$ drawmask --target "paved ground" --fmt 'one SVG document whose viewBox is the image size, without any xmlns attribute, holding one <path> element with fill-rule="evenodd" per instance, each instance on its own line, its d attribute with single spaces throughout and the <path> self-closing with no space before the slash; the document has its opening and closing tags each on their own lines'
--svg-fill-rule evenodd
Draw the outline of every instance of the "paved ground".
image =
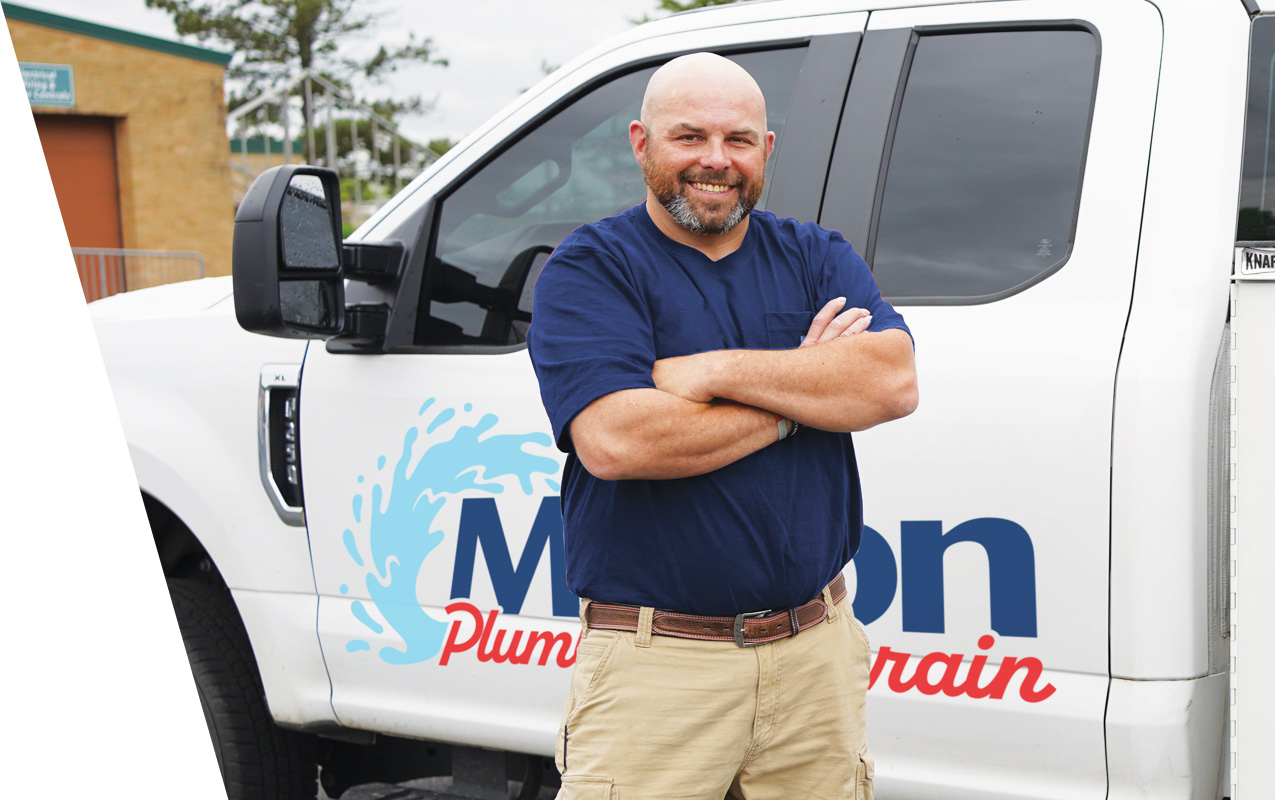
<svg viewBox="0 0 1275 800">
<path fill-rule="evenodd" d="M 451 786 L 451 777 L 423 779 L 409 782 L 404 785 L 442 793 L 447 793 Z M 558 787 L 545 787 L 537 794 L 535 800 L 554 800 L 558 792 Z M 521 788 L 520 784 L 511 781 L 509 784 L 510 798 L 516 798 Z"/>
<path fill-rule="evenodd" d="M 451 795 L 452 783 L 451 777 L 436 777 L 409 781 L 398 785 L 406 789 L 413 789 L 444 796 Z M 554 800 L 558 791 L 557 787 L 545 787 L 536 795 L 535 800 Z M 511 800 L 517 797 L 521 789 L 520 783 L 508 782 L 509 792 L 508 796 Z M 358 800 L 372 800 L 376 797 L 385 796 L 387 800 L 392 799 L 378 791 L 369 793 Z M 328 796 L 320 786 L 317 796 L 317 800 L 338 800 Z M 358 793 L 358 786 L 348 791 L 352 793 Z M 409 795 L 402 800 L 413 800 Z"/>
</svg>

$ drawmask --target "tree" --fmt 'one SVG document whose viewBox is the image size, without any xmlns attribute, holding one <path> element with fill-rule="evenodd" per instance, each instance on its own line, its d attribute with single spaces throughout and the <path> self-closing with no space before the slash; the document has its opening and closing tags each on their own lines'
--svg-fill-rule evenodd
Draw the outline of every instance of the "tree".
<svg viewBox="0 0 1275 800">
<path fill-rule="evenodd" d="M 747 0 L 658 0 L 657 10 L 674 13 L 711 6 L 720 5 L 736 2 L 747 2 Z M 649 14 L 645 14 L 640 18 L 629 20 L 634 24 L 641 24 L 656 19 Z"/>
<path fill-rule="evenodd" d="M 241 90 L 227 99 L 231 109 L 256 96 L 272 83 L 312 68 L 347 90 L 356 76 L 376 83 L 404 63 L 427 63 L 446 67 L 447 59 L 435 58 L 432 40 L 409 33 L 406 42 L 391 47 L 381 46 L 371 58 L 359 60 L 343 55 L 343 48 L 353 36 L 369 29 L 382 15 L 354 9 L 360 0 L 144 0 L 147 7 L 162 10 L 172 15 L 178 35 L 194 37 L 202 42 L 234 48 L 236 55 L 227 72 L 227 77 L 241 85 Z M 392 106 L 392 112 L 419 112 L 426 106 L 417 95 Z"/>
<path fill-rule="evenodd" d="M 427 144 L 428 148 L 439 155 L 443 155 L 455 145 L 455 142 L 448 138 L 438 138 L 430 140 Z"/>
<path fill-rule="evenodd" d="M 674 12 L 674 13 L 694 9 L 717 5 L 721 5 L 736 2 L 736 0 L 685 0 L 683 3 L 678 0 L 660 0 L 658 6 L 659 10 Z"/>
</svg>

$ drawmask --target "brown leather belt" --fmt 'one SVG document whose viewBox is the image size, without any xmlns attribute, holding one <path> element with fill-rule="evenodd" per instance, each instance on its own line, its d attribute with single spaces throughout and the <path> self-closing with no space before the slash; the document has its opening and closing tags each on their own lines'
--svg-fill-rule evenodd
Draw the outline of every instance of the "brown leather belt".
<svg viewBox="0 0 1275 800">
<path fill-rule="evenodd" d="M 822 595 L 801 606 L 782 610 L 767 610 L 730 616 L 701 616 L 661 610 L 654 610 L 651 634 L 680 638 L 711 641 L 732 641 L 740 647 L 751 647 L 792 636 L 823 621 L 827 615 L 827 607 Z M 640 610 L 638 606 L 592 602 L 586 607 L 585 620 L 588 628 L 633 632 L 638 631 Z M 839 575 L 828 587 L 834 604 L 839 603 L 847 595 L 844 577 Z"/>
</svg>

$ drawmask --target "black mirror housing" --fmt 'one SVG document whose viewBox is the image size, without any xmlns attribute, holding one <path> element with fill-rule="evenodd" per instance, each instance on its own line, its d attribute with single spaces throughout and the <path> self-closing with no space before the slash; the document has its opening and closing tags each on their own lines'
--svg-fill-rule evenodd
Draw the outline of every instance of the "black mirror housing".
<svg viewBox="0 0 1275 800">
<path fill-rule="evenodd" d="M 280 165 L 258 175 L 241 202 L 235 218 L 232 263 L 234 298 L 237 321 L 247 331 L 286 338 L 329 338 L 340 334 L 344 326 L 344 284 L 339 180 L 334 170 L 304 165 Z"/>
</svg>

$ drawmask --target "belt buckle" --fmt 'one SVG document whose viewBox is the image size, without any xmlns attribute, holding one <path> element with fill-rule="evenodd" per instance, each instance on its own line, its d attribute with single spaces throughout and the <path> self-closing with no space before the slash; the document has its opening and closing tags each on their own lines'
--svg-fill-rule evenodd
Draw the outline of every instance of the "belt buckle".
<svg viewBox="0 0 1275 800">
<path fill-rule="evenodd" d="M 733 636 L 735 644 L 741 648 L 746 648 L 759 646 L 763 642 L 749 642 L 745 641 L 743 624 L 745 619 L 752 619 L 761 618 L 775 613 L 775 609 L 766 609 L 764 610 L 739 614 L 735 616 L 733 626 Z"/>
</svg>

